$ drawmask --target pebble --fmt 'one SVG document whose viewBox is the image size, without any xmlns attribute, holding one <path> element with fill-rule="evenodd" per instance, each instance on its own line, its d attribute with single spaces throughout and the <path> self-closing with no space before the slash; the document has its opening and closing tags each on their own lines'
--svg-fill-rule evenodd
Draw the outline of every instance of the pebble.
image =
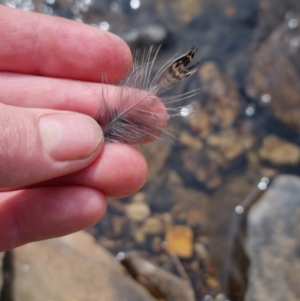
<svg viewBox="0 0 300 301">
<path fill-rule="evenodd" d="M 194 249 L 196 253 L 199 257 L 200 258 L 204 260 L 209 258 L 209 255 L 206 248 L 203 244 L 199 243 L 196 243 L 194 247 Z"/>
<path fill-rule="evenodd" d="M 191 229 L 187 226 L 176 225 L 172 225 L 167 227 L 166 236 L 167 246 L 167 251 L 170 253 L 174 253 L 178 256 L 182 258 L 189 258 L 192 256 L 193 252 L 193 233 Z"/>
<path fill-rule="evenodd" d="M 150 217 L 145 220 L 145 221 L 142 228 L 144 233 L 147 235 L 155 235 L 160 234 L 164 232 L 164 226 L 161 220 L 155 217 Z"/>
<path fill-rule="evenodd" d="M 128 219 L 134 222 L 140 222 L 144 221 L 147 217 L 149 217 L 151 212 L 150 208 L 147 204 L 143 203 L 133 202 L 135 203 L 128 204 L 126 207 L 125 212 Z"/>
<path fill-rule="evenodd" d="M 263 141 L 262 147 L 259 151 L 259 155 L 261 159 L 269 162 L 275 165 L 294 165 L 299 164 L 300 160 L 300 148 L 294 144 L 293 144 L 274 135 L 268 135 Z"/>
</svg>

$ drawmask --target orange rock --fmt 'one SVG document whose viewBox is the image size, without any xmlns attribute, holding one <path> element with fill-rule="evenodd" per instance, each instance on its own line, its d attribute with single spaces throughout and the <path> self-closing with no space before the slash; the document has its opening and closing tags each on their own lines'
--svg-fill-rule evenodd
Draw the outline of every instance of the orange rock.
<svg viewBox="0 0 300 301">
<path fill-rule="evenodd" d="M 193 233 L 191 229 L 187 226 L 176 225 L 172 225 L 167 227 L 166 236 L 167 246 L 168 244 L 167 250 L 169 253 L 173 253 L 180 257 L 185 258 L 189 258 L 192 256 L 193 250 Z"/>
</svg>

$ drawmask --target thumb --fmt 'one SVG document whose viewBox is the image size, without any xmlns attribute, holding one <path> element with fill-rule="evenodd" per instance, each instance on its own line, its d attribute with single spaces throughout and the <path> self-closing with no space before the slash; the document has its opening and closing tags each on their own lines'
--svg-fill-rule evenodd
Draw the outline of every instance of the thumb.
<svg viewBox="0 0 300 301">
<path fill-rule="evenodd" d="M 95 120 L 88 116 L 79 113 L 39 109 L 24 108 L 16 107 L 0 104 L 0 187 L 7 188 L 29 185 L 70 173 L 82 169 L 91 163 L 101 151 L 103 144 L 103 135 L 100 127 Z"/>
</svg>

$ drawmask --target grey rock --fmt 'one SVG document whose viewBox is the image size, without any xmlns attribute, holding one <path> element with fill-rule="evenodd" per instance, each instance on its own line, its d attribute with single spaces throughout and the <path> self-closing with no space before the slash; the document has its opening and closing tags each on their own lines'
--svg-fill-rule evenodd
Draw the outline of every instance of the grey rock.
<svg viewBox="0 0 300 301">
<path fill-rule="evenodd" d="M 248 218 L 248 233 L 246 241 L 246 249 L 251 263 L 249 273 L 249 283 L 245 301 L 264 301 L 268 300 L 277 301 L 295 301 L 300 300 L 300 287 L 299 283 L 300 267 L 300 177 L 289 175 L 280 175 L 274 180 L 270 187 L 257 203 L 251 208 Z"/>
</svg>

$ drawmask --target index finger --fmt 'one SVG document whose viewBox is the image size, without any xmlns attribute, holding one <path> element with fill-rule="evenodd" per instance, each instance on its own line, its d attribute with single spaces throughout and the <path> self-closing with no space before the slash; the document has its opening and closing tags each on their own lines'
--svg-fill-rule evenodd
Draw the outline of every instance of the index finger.
<svg viewBox="0 0 300 301">
<path fill-rule="evenodd" d="M 0 56 L 0 71 L 5 71 L 53 77 L 76 79 L 88 81 L 102 81 L 103 78 L 110 83 L 116 82 L 126 75 L 130 69 L 132 61 L 130 49 L 122 39 L 108 32 L 77 22 L 68 20 L 61 18 L 34 13 L 21 11 L 0 5 L 0 35 L 1 39 Z"/>
</svg>

